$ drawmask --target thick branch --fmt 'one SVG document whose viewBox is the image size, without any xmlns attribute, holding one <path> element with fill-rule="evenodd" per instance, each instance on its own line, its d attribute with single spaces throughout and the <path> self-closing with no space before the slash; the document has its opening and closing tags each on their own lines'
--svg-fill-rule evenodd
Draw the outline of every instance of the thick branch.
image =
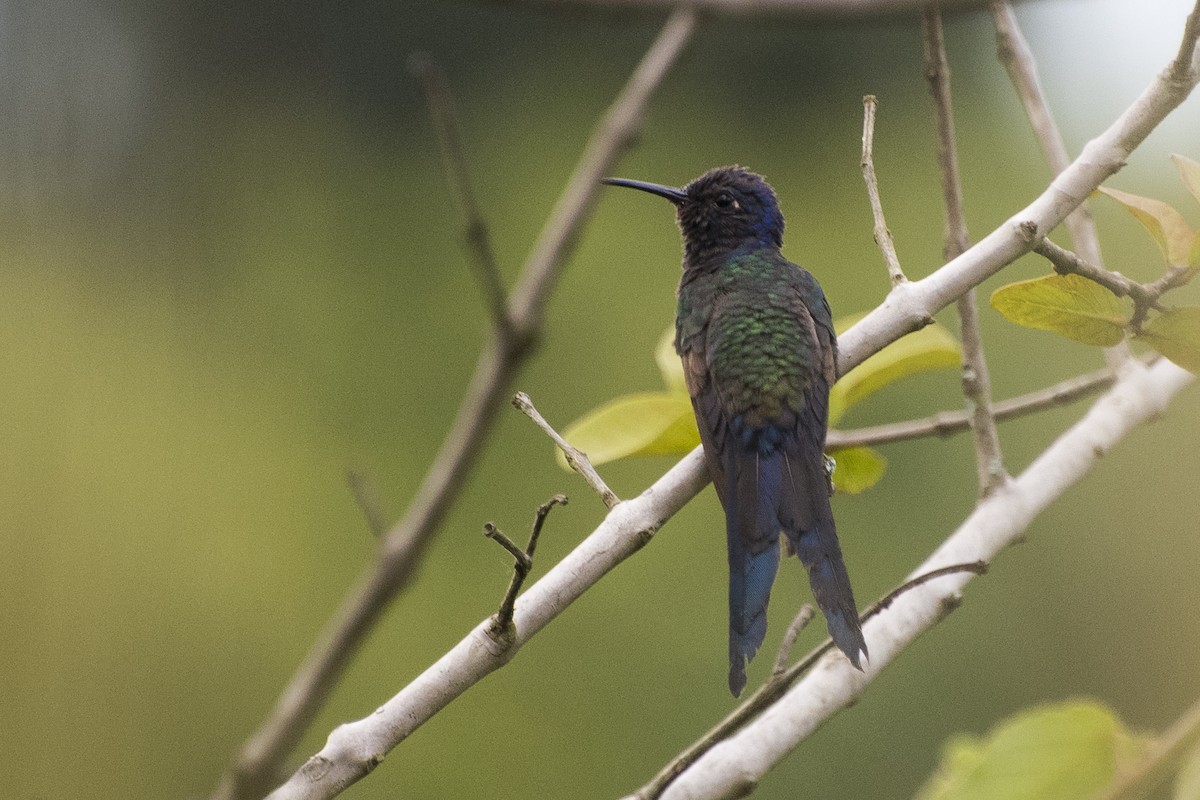
<svg viewBox="0 0 1200 800">
<path fill-rule="evenodd" d="M 896 598 L 891 607 L 863 625 L 873 652 L 865 674 L 854 669 L 843 657 L 828 657 L 803 677 L 782 699 L 729 738 L 715 745 L 662 793 L 663 800 L 706 800 L 746 796 L 769 770 L 832 715 L 856 700 L 871 682 L 904 649 L 961 602 L 962 590 L 974 575 L 958 572 L 925 584 Z M 1109 393 L 1096 402 L 1085 417 L 1060 436 L 1025 472 L 983 500 L 958 529 L 913 573 L 914 577 L 950 564 L 978 561 L 989 563 L 1005 548 L 1022 537 L 1035 516 L 1083 476 L 1134 427 L 1161 414 L 1175 394 L 1194 379 L 1191 374 L 1162 359 L 1147 369 L 1133 362 Z"/>
<path fill-rule="evenodd" d="M 999 228 L 927 278 L 893 287 L 885 302 L 839 338 L 839 372 L 843 374 L 889 342 L 930 322 L 931 316 L 1032 248 L 1100 185 L 1123 166 L 1132 150 L 1195 88 L 1200 67 L 1193 24 L 1189 29 L 1191 61 L 1187 69 L 1170 69 L 1156 76 L 1145 90 L 1110 127 L 1086 145 L 1078 158 L 1053 180 L 1048 189 Z"/>
<path fill-rule="evenodd" d="M 622 91 L 598 125 L 526 263 L 508 302 L 509 326 L 497 330 L 481 356 L 450 431 L 402 520 L 385 535 L 377 560 L 364 571 L 324 629 L 259 731 L 244 746 L 213 796 L 215 800 L 257 800 L 273 785 L 285 757 L 296 745 L 363 638 L 393 598 L 407 585 L 420 559 L 473 466 L 508 392 L 511 378 L 530 354 L 541 324 L 543 308 L 592 206 L 599 179 L 634 139 L 647 104 L 691 36 L 695 26 L 694 13 L 684 10 L 672 15 Z"/>
<path fill-rule="evenodd" d="M 288 782 L 270 795 L 271 800 L 330 798 L 367 773 L 395 746 L 440 710 L 488 674 L 508 663 L 522 646 L 610 570 L 647 543 L 660 526 L 701 490 L 708 480 L 699 447 L 642 494 L 615 507 L 589 537 L 516 600 L 513 615 L 513 638 L 502 647 L 489 635 L 492 619 L 484 620 L 459 643 L 391 699 L 363 719 L 337 727 L 330 735 L 322 751 L 312 757 Z"/>
</svg>

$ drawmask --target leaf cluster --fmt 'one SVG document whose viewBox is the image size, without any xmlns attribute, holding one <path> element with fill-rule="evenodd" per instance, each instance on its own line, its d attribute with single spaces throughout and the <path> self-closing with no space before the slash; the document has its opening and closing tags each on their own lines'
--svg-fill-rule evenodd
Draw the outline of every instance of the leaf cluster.
<svg viewBox="0 0 1200 800">
<path fill-rule="evenodd" d="M 1128 338 L 1145 343 L 1177 364 L 1193 372 L 1200 372 L 1200 306 L 1164 307 L 1158 302 L 1163 293 L 1186 283 L 1200 270 L 1200 231 L 1194 230 L 1180 212 L 1166 202 L 1104 187 L 1099 191 L 1121 204 L 1138 220 L 1161 250 L 1167 269 L 1162 278 L 1150 284 L 1134 284 L 1120 275 L 1089 265 L 1087 272 L 1063 274 L 1062 270 L 1054 274 L 1009 284 L 994 291 L 990 304 L 1011 322 L 1027 327 L 1050 331 L 1084 344 L 1111 347 Z M 1200 202 L 1200 163 L 1179 155 L 1173 156 L 1184 184 L 1195 199 Z"/>
</svg>

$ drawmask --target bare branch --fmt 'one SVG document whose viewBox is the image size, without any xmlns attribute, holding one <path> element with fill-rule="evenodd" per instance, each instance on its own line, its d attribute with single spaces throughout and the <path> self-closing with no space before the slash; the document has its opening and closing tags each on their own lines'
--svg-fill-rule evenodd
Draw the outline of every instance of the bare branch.
<svg viewBox="0 0 1200 800">
<path fill-rule="evenodd" d="M 551 438 L 563 454 L 569 466 L 580 475 L 597 494 L 609 509 L 621 502 L 619 497 L 609 488 L 591 463 L 587 455 L 571 445 L 549 424 L 536 408 L 527 394 L 519 391 L 513 398 L 513 405 L 524 413 L 544 432 Z"/>
<path fill-rule="evenodd" d="M 961 571 L 964 562 L 990 563 L 998 554 L 1022 536 L 1036 515 L 1087 473 L 1098 460 L 1139 424 L 1158 417 L 1177 392 L 1194 380 L 1192 375 L 1163 359 L 1147 369 L 1131 361 L 1111 390 L 1031 464 L 1023 473 L 980 502 L 963 524 L 914 572 L 915 578 L 952 564 L 954 574 L 924 584 L 893 599 L 890 606 L 864 625 L 870 632 L 872 658 L 864 674 L 840 657 L 825 658 L 820 669 L 809 669 L 808 658 L 796 663 L 808 672 L 776 702 L 729 737 L 714 744 L 661 793 L 662 800 L 706 800 L 747 796 L 764 774 L 835 713 L 855 701 L 878 674 L 910 644 L 961 602 L 962 590 L 973 577 Z"/>
<path fill-rule="evenodd" d="M 506 296 L 485 220 L 476 201 L 469 176 L 452 94 L 445 76 L 427 53 L 416 53 L 409 60 L 410 69 L 422 84 L 450 189 L 463 220 L 466 241 L 473 259 L 474 270 L 494 325 L 507 334 L 510 324 Z"/>
<path fill-rule="evenodd" d="M 446 654 L 366 718 L 338 726 L 329 736 L 325 747 L 270 796 L 270 800 L 316 800 L 333 797 L 379 763 L 387 752 L 448 704 L 487 675 L 508 663 L 523 645 L 619 563 L 645 545 L 666 520 L 673 515 L 708 483 L 702 452 L 698 447 L 638 497 L 621 503 L 611 510 L 597 529 L 517 599 L 513 610 L 512 639 L 501 646 L 488 634 L 493 620 L 484 620 Z"/>
<path fill-rule="evenodd" d="M 925 75 L 934 103 L 936 128 L 938 137 L 937 160 L 939 164 L 946 215 L 944 257 L 949 260 L 957 257 L 969 247 L 969 236 L 965 219 L 951 96 L 951 77 L 945 49 L 940 9 L 936 2 L 928 6 L 922 18 Z M 963 352 L 962 371 L 962 388 L 974 437 L 979 496 L 986 497 L 1009 479 L 1003 464 L 1002 452 L 991 405 L 990 376 L 983 347 L 978 315 L 976 292 L 972 287 L 957 302 Z"/>
<path fill-rule="evenodd" d="M 907 281 L 898 259 L 891 233 L 886 224 L 879 191 L 878 181 L 873 162 L 874 126 L 878 101 L 874 95 L 867 95 L 863 97 L 864 113 L 861 167 L 866 185 L 874 222 L 873 237 L 883 256 L 892 286 L 896 286 Z"/>
<path fill-rule="evenodd" d="M 514 573 L 498 611 L 488 629 L 488 635 L 501 646 L 508 647 L 513 640 L 515 632 L 512 622 L 516 598 L 533 565 L 533 557 L 539 537 L 547 515 L 555 505 L 566 505 L 569 499 L 564 495 L 558 494 L 538 507 L 527 546 L 522 550 L 490 522 L 484 525 L 484 535 L 496 541 L 514 557 Z"/>
<path fill-rule="evenodd" d="M 1056 176 L 1069 166 L 1070 158 L 1060 133 L 1044 96 L 1033 55 L 1020 28 L 1011 4 L 1008 0 L 991 0 L 990 4 L 997 32 L 997 51 L 999 59 L 1006 69 L 1029 118 L 1036 139 L 1052 174 Z M 1065 217 L 1064 223 L 1074 248 L 1088 260 L 1097 265 L 1102 265 L 1103 261 L 1099 238 L 1089 206 L 1085 201 Z M 1131 356 L 1128 342 L 1123 341 L 1105 351 L 1107 364 L 1116 367 Z"/>
<path fill-rule="evenodd" d="M 930 417 L 850 430 L 829 430 L 826 445 L 831 449 L 876 445 L 933 436 L 944 437 L 970 430 L 970 418 L 967 412 L 960 410 L 940 412 Z M 1116 379 L 1117 370 L 1108 367 L 1065 380 L 1046 388 L 995 403 L 993 407 L 993 416 L 998 421 L 1006 421 L 1054 407 L 1066 405 L 1110 387 Z M 1157 355 L 1150 355 L 1149 360 L 1157 359 Z"/>
<path fill-rule="evenodd" d="M 288 753 L 295 747 L 355 651 L 391 600 L 408 584 L 421 557 L 457 495 L 488 436 L 512 378 L 531 353 L 539 332 L 544 307 L 593 203 L 599 179 L 634 139 L 649 101 L 696 28 L 694 12 L 682 10 L 672 14 L 624 88 L 592 134 L 570 180 L 524 266 L 508 303 L 510 325 L 504 334 L 495 334 L 483 351 L 449 433 L 403 518 L 385 536 L 378 556 L 349 591 L 289 683 L 261 728 L 245 743 L 213 795 L 213 800 L 257 800 L 270 788 Z M 307 778 L 296 778 L 305 786 Z"/>
<path fill-rule="evenodd" d="M 1156 75 L 1144 91 L 1112 125 L 1085 146 L 1077 159 L 1055 178 L 1045 192 L 986 237 L 928 277 L 893 287 L 885 302 L 839 338 L 839 374 L 844 374 L 882 346 L 930 322 L 932 315 L 1028 251 L 1127 161 L 1129 155 L 1170 112 L 1186 99 L 1200 78 L 1200 69 L 1190 69 L 1181 81 L 1168 72 Z"/>
<path fill-rule="evenodd" d="M 657 800 L 675 779 L 702 756 L 720 742 L 726 739 L 778 700 L 794 682 L 811 668 L 821 656 L 833 649 L 834 645 L 831 639 L 827 639 L 793 665 L 787 666 L 788 654 L 799 632 L 811 619 L 814 613 L 810 606 L 804 605 L 784 637 L 786 649 L 782 646 L 776 661 L 775 668 L 767 682 L 741 703 L 720 722 L 668 763 L 652 780 L 624 800 Z M 987 565 L 981 562 L 972 562 L 935 569 L 907 581 L 871 605 L 860 617 L 863 622 L 883 611 L 901 595 L 931 580 L 960 572 L 970 572 L 978 575 L 986 573 Z"/>
<path fill-rule="evenodd" d="M 799 635 L 811 621 L 815 614 L 813 607 L 806 603 L 802 607 L 782 637 L 772 672 L 772 680 L 786 673 L 791 656 L 791 652 Z"/>
</svg>

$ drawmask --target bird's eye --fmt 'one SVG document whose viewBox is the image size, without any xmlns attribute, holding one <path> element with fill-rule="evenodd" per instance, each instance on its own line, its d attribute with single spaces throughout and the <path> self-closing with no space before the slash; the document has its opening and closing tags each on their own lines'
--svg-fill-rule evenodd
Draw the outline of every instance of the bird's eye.
<svg viewBox="0 0 1200 800">
<path fill-rule="evenodd" d="M 725 209 L 732 207 L 737 208 L 738 204 L 730 194 L 726 192 L 721 192 L 714 200 L 716 206 L 720 208 Z"/>
</svg>

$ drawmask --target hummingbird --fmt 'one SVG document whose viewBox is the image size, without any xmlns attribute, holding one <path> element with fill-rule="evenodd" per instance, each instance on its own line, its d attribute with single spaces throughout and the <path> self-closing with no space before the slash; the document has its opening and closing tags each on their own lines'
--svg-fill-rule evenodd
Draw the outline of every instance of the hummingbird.
<svg viewBox="0 0 1200 800">
<path fill-rule="evenodd" d="M 729 576 L 729 689 L 736 698 L 746 684 L 745 666 L 764 642 L 768 600 L 780 560 L 779 532 L 806 568 L 813 595 L 825 618 L 832 640 L 857 669 L 867 648 L 833 519 L 824 446 L 827 432 L 829 390 L 836 378 L 837 346 L 830 307 L 816 278 L 781 255 L 784 221 L 775 192 L 762 176 L 735 165 L 712 169 L 681 188 L 620 178 L 604 178 L 603 183 L 645 191 L 673 202 L 683 241 L 682 275 L 677 290 L 675 348 L 680 357 L 709 473 L 725 514 Z"/>
</svg>

